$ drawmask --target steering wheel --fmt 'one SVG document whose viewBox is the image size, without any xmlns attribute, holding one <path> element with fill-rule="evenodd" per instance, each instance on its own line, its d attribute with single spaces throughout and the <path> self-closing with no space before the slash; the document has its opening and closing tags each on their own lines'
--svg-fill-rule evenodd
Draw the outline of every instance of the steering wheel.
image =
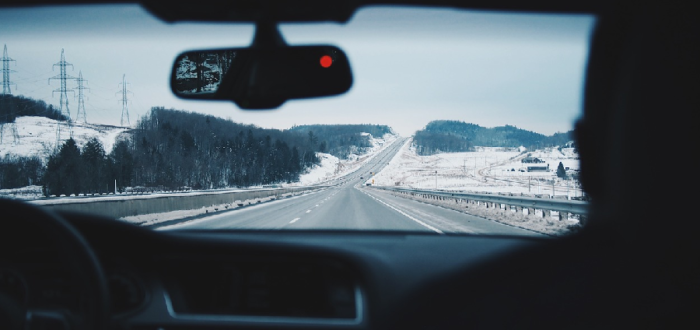
<svg viewBox="0 0 700 330">
<path fill-rule="evenodd" d="M 12 296 L 12 292 L 4 292 L 0 281 L 0 328 L 11 330 L 43 328 L 60 329 L 105 329 L 110 314 L 108 291 L 104 273 L 95 255 L 85 239 L 80 235 L 78 231 L 60 216 L 52 211 L 24 202 L 0 198 L 0 208 L 3 214 L 0 233 L 0 280 L 4 273 L 22 273 L 23 265 L 42 262 L 44 260 L 22 260 L 23 252 L 37 246 L 27 246 L 39 241 L 55 258 L 54 263 L 59 262 L 62 268 L 68 271 L 69 276 L 67 292 L 60 293 L 74 298 L 69 306 L 58 304 L 35 303 L 37 299 L 22 300 Z M 32 290 L 29 282 L 30 299 L 40 295 Z"/>
</svg>

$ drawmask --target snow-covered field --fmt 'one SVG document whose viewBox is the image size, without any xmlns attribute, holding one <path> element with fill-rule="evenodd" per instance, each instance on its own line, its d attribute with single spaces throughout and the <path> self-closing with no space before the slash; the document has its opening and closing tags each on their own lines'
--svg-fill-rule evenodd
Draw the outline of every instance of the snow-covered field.
<svg viewBox="0 0 700 330">
<path fill-rule="evenodd" d="M 322 162 L 312 168 L 307 172 L 301 175 L 298 183 L 291 184 L 302 186 L 326 183 L 333 180 L 347 175 L 356 171 L 363 164 L 367 162 L 397 139 L 398 135 L 386 134 L 380 138 L 376 138 L 367 133 L 363 133 L 370 136 L 370 140 L 373 146 L 368 152 L 362 155 L 351 154 L 346 160 L 341 160 L 332 155 L 324 153 L 316 153 Z"/>
<path fill-rule="evenodd" d="M 528 151 L 523 148 L 476 147 L 475 152 L 445 153 L 428 156 L 418 156 L 409 139 L 384 170 L 374 177 L 375 185 L 384 186 L 394 186 L 419 189 L 457 190 L 461 191 L 498 193 L 502 192 L 531 194 L 564 195 L 571 197 L 582 196 L 577 180 L 562 180 L 556 176 L 556 170 L 560 161 L 564 167 L 569 167 L 569 173 L 575 173 L 579 168 L 578 154 L 571 148 L 550 148 L 543 150 Z M 548 165 L 551 171 L 541 172 L 527 172 L 527 165 Z M 528 155 L 543 160 L 544 164 L 527 164 L 520 161 Z"/>
<path fill-rule="evenodd" d="M 2 126 L 2 140 L 0 144 L 0 157 L 5 157 L 6 155 L 25 156 L 37 156 L 44 160 L 55 150 L 56 146 L 57 121 L 43 117 L 26 116 L 16 118 L 16 135 L 12 128 L 14 125 L 8 124 Z M 121 127 L 81 123 L 73 123 L 73 137 L 80 148 L 90 139 L 94 137 L 98 139 L 102 144 L 106 153 L 110 152 L 119 134 L 124 132 L 129 128 Z M 61 131 L 61 144 L 70 137 L 68 127 L 62 122 Z"/>
<path fill-rule="evenodd" d="M 425 156 L 417 155 L 410 138 L 387 166 L 373 178 L 376 186 L 390 186 L 419 189 L 436 190 L 449 190 L 482 193 L 509 193 L 535 195 L 555 195 L 570 198 L 581 196 L 581 191 L 576 180 L 563 180 L 557 177 L 556 172 L 559 162 L 573 174 L 577 173 L 579 166 L 578 154 L 571 148 L 549 148 L 542 150 L 529 151 L 523 148 L 476 147 L 474 152 L 447 153 Z M 559 212 L 552 212 L 551 217 L 544 217 L 539 209 L 536 214 L 519 214 L 515 212 L 497 212 L 482 205 L 469 205 L 455 204 L 455 200 L 442 200 L 428 199 L 397 194 L 397 196 L 414 199 L 486 218 L 517 227 L 523 228 L 550 235 L 565 235 L 578 228 L 579 221 L 576 215 L 570 214 L 567 220 L 558 221 Z M 534 172 L 527 172 L 527 165 L 549 165 L 550 171 Z M 538 164 L 521 163 L 524 157 L 537 158 L 545 162 Z"/>
</svg>

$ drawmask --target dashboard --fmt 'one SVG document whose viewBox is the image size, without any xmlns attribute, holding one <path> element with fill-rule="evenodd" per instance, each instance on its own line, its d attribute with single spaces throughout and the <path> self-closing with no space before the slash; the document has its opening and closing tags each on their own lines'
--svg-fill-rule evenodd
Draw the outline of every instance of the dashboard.
<svg viewBox="0 0 700 330">
<path fill-rule="evenodd" d="M 501 254 L 539 244 L 547 239 L 514 237 L 455 236 L 405 232 L 279 231 L 158 231 L 104 218 L 75 213 L 63 213 L 64 218 L 74 226 L 88 242 L 102 265 L 108 283 L 113 323 L 119 329 L 144 329 L 294 328 L 359 329 L 371 328 L 379 318 L 420 286 Z M 76 285 L 60 262 L 50 262 L 52 254 L 45 249 L 31 254 L 17 254 L 18 269 L 4 270 L 5 280 L 0 279 L 0 290 L 17 293 L 31 299 L 30 304 L 64 305 L 68 308 L 79 302 L 75 296 Z M 7 277 L 11 275 L 23 285 L 7 285 Z M 25 246 L 42 246 L 41 240 Z M 37 278 L 37 274 L 47 274 L 43 279 Z"/>
</svg>

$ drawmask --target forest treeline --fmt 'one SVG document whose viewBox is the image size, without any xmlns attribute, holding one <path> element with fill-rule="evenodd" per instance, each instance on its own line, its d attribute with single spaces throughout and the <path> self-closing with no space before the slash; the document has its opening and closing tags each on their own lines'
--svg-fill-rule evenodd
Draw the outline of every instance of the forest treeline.
<svg viewBox="0 0 700 330">
<path fill-rule="evenodd" d="M 297 133 L 240 124 L 216 117 L 183 111 L 154 107 L 137 124 L 127 137 L 118 140 L 111 152 L 106 153 L 97 140 L 91 140 L 80 150 L 71 138 L 49 160 L 43 182 L 47 195 L 108 192 L 114 189 L 115 181 L 118 190 L 122 191 L 127 187 L 156 187 L 167 190 L 180 189 L 205 189 L 246 186 L 297 181 L 303 170 L 318 162 L 311 143 L 305 135 Z"/>
<path fill-rule="evenodd" d="M 556 133 L 550 136 L 518 128 L 510 125 L 488 128 L 466 122 L 449 120 L 438 120 L 429 122 L 425 129 L 417 131 L 414 136 L 413 142 L 419 155 L 430 155 L 442 152 L 461 152 L 473 150 L 473 146 L 494 147 L 518 147 L 523 146 L 531 150 L 555 146 L 561 146 L 573 139 L 573 131 L 562 133 Z"/>
<path fill-rule="evenodd" d="M 188 186 L 196 189 L 254 185 L 297 181 L 303 170 L 319 162 L 315 154 L 317 149 L 306 135 L 295 132 L 260 128 L 253 125 L 238 124 L 222 118 L 190 112 L 155 107 L 140 120 L 132 135 L 130 146 L 134 159 L 132 184 L 153 186 L 168 185 Z"/>
<path fill-rule="evenodd" d="M 93 138 L 80 147 L 75 140 L 69 139 L 56 151 L 45 160 L 35 157 L 22 157 L 8 156 L 0 160 L 0 188 L 15 188 L 30 185 L 42 185 L 47 196 L 53 195 L 90 194 L 113 192 L 115 188 L 123 192 L 127 187 L 140 187 L 170 190 L 187 189 L 207 189 L 295 182 L 306 169 L 318 163 L 317 152 L 329 152 L 331 148 L 339 153 L 352 151 L 361 152 L 372 145 L 368 137 L 359 133 L 366 132 L 379 136 L 391 131 L 388 127 L 364 125 L 312 125 L 285 130 L 269 129 L 236 123 L 226 119 L 185 111 L 153 107 L 147 114 L 140 118 L 135 128 L 119 137 L 111 150 L 105 150 L 99 139 Z M 340 132 L 341 139 L 335 139 L 335 132 Z"/>
<path fill-rule="evenodd" d="M 302 125 L 292 127 L 289 131 L 302 133 L 307 135 L 312 143 L 321 152 L 328 153 L 342 159 L 346 159 L 351 154 L 362 154 L 367 152 L 373 145 L 368 135 L 361 133 L 368 133 L 377 138 L 380 138 L 386 134 L 393 134 L 392 129 L 388 126 L 384 125 L 362 124 L 326 125 L 316 124 L 318 125 Z"/>
<path fill-rule="evenodd" d="M 26 116 L 40 116 L 63 121 L 67 119 L 65 116 L 60 113 L 59 109 L 54 108 L 52 105 L 47 105 L 44 101 L 13 95 L 0 95 L 0 124 L 9 123 L 14 122 L 17 117 Z"/>
</svg>

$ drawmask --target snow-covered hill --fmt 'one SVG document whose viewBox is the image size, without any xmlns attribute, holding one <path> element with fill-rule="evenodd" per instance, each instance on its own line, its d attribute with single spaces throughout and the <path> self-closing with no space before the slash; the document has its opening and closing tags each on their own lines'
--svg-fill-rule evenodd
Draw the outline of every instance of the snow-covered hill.
<svg viewBox="0 0 700 330">
<path fill-rule="evenodd" d="M 332 155 L 325 153 L 317 153 L 317 157 L 321 160 L 320 164 L 313 167 L 307 173 L 300 175 L 299 185 L 307 185 L 323 183 L 349 174 L 357 170 L 363 164 L 371 159 L 371 158 L 396 140 L 399 136 L 392 134 L 386 134 L 380 138 L 376 138 L 368 133 L 362 133 L 362 135 L 368 135 L 373 146 L 367 153 L 360 155 L 354 154 L 350 154 L 346 160 L 342 160 Z"/>
<path fill-rule="evenodd" d="M 18 117 L 15 122 L 16 134 L 13 131 L 11 124 L 5 124 L 2 128 L 2 140 L 0 144 L 0 157 L 4 157 L 8 155 L 21 156 L 25 157 L 30 156 L 36 156 L 44 160 L 56 149 L 56 143 L 57 121 L 44 117 Z M 110 152 L 118 136 L 128 130 L 129 128 L 103 125 L 80 123 L 73 123 L 73 137 L 80 148 L 90 139 L 94 137 L 98 139 L 102 144 L 106 153 Z M 69 136 L 68 128 L 64 123 L 61 129 L 62 144 Z"/>
</svg>

